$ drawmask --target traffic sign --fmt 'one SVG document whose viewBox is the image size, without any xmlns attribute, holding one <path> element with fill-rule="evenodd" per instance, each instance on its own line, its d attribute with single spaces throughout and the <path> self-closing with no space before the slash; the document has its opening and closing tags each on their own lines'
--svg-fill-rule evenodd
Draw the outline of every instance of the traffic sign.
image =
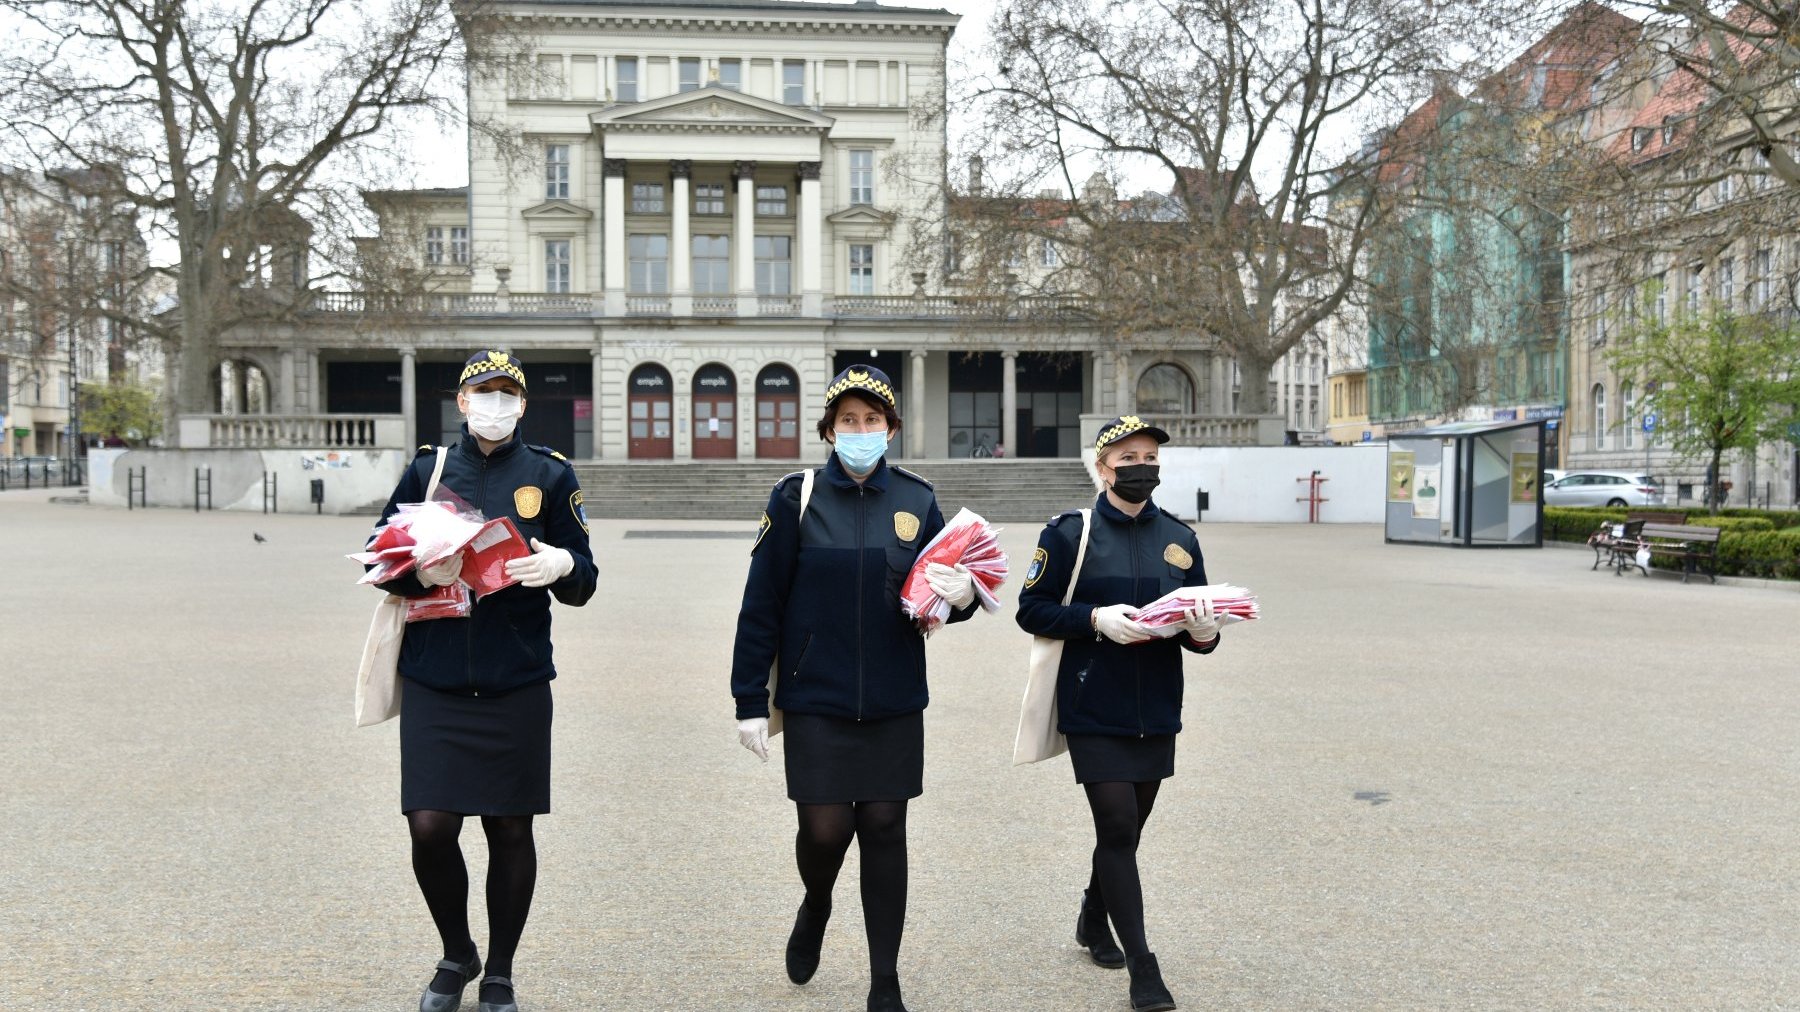
<svg viewBox="0 0 1800 1012">
<path fill-rule="evenodd" d="M 1653 413 L 1645 413 L 1642 424 L 1643 431 L 1649 433 L 1654 431 L 1658 421 L 1657 416 Z"/>
</svg>

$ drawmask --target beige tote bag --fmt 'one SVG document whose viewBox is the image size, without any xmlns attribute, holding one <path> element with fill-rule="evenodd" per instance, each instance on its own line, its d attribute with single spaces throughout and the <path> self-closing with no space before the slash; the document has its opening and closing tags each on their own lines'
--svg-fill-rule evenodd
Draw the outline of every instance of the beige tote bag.
<svg viewBox="0 0 1800 1012">
<path fill-rule="evenodd" d="M 778 660 L 772 663 L 767 684 L 770 716 L 768 734 L 771 739 L 783 731 L 783 713 L 774 705 L 778 678 Z M 803 474 L 799 507 L 798 522 L 803 521 L 808 508 L 813 488 L 815 476 L 815 469 L 805 469 Z"/>
<path fill-rule="evenodd" d="M 398 595 L 385 595 L 376 607 L 362 653 L 355 690 L 355 720 L 358 727 L 373 726 L 399 715 L 401 701 L 397 665 L 405 630 L 406 599 Z M 438 487 L 445 462 L 447 447 L 439 447 L 437 460 L 423 501 L 431 501 Z"/>
<path fill-rule="evenodd" d="M 1067 751 L 1066 737 L 1058 730 L 1057 695 L 1058 673 L 1065 640 L 1038 636 L 1033 641 L 1030 652 L 1029 674 L 1016 735 L 1013 762 L 1015 766 L 1049 759 Z M 1081 509 L 1082 528 L 1075 561 L 1062 602 L 1066 608 L 1070 603 L 1083 566 L 1089 538 L 1092 509 Z"/>
</svg>

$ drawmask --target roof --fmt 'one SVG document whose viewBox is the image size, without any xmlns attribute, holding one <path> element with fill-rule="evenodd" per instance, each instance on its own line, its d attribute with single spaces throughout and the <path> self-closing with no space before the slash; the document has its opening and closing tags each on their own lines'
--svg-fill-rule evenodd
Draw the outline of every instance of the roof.
<svg viewBox="0 0 1800 1012">
<path fill-rule="evenodd" d="M 1515 429 L 1541 427 L 1545 420 L 1529 420 L 1469 421 L 1448 423 L 1410 431 L 1388 434 L 1388 440 L 1448 436 L 1454 437 L 1470 436 Z"/>
<path fill-rule="evenodd" d="M 919 8 L 885 5 L 873 1 L 850 3 L 824 3 L 807 0 L 679 0 L 675 2 L 652 2 L 648 0 L 491 0 L 496 5 L 514 6 L 581 7 L 608 9 L 633 8 L 665 14 L 678 14 L 686 10 L 712 11 L 730 10 L 798 15 L 815 14 L 848 14 L 905 17 L 918 16 L 960 20 L 960 16 L 941 8 Z"/>
<path fill-rule="evenodd" d="M 386 189 L 366 189 L 359 191 L 364 198 L 375 197 L 379 198 L 390 197 L 453 198 L 465 198 L 470 194 L 467 185 L 458 187 L 442 187 Z"/>
<path fill-rule="evenodd" d="M 1609 65 L 1629 55 L 1644 31 L 1642 23 L 1589 0 L 1575 9 L 1505 67 L 1484 79 L 1478 89 L 1481 98 L 1499 101 L 1513 107 L 1573 113 L 1596 103 L 1593 85 L 1597 76 Z"/>
<path fill-rule="evenodd" d="M 1716 90 L 1703 74 L 1693 69 L 1686 61 L 1703 64 L 1710 62 L 1711 43 L 1710 34 L 1671 71 L 1662 86 L 1612 142 L 1607 155 L 1638 166 L 1682 148 L 1693 130 L 1687 118 L 1718 98 Z M 1766 55 L 1753 40 L 1731 35 L 1726 41 L 1734 57 L 1743 65 L 1755 64 Z M 1728 14 L 1727 20 L 1738 25 L 1761 19 L 1746 5 L 1740 4 Z"/>
</svg>

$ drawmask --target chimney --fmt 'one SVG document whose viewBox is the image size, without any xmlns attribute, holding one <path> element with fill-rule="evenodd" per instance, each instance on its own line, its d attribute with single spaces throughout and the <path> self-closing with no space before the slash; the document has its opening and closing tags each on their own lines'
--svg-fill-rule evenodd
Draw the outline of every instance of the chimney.
<svg viewBox="0 0 1800 1012">
<path fill-rule="evenodd" d="M 985 163 L 980 155 L 971 155 L 968 161 L 968 191 L 971 196 L 981 196 L 984 191 L 983 168 Z"/>
</svg>

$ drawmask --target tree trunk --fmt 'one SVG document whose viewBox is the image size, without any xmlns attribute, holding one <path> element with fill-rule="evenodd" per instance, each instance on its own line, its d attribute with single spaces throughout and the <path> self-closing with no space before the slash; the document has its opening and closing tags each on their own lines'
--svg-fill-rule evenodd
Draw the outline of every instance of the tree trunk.
<svg viewBox="0 0 1800 1012">
<path fill-rule="evenodd" d="M 1722 508 L 1724 495 L 1723 490 L 1722 459 L 1724 447 L 1714 446 L 1709 470 L 1710 480 L 1708 491 L 1708 501 L 1709 513 L 1713 516 L 1717 516 Z"/>
<path fill-rule="evenodd" d="M 218 356 L 203 281 L 191 276 L 194 272 L 185 272 L 178 287 L 181 313 L 179 342 L 174 348 L 174 357 L 170 370 L 173 386 L 168 401 L 173 407 L 171 425 L 165 436 L 169 445 L 180 446 L 179 416 L 216 413 L 219 408 L 214 395 L 215 379 L 218 367 Z"/>
<path fill-rule="evenodd" d="M 1269 375 L 1275 359 L 1240 353 L 1234 357 L 1240 371 L 1239 399 L 1236 414 L 1247 416 L 1262 416 L 1279 414 L 1280 410 L 1271 393 Z"/>
</svg>

